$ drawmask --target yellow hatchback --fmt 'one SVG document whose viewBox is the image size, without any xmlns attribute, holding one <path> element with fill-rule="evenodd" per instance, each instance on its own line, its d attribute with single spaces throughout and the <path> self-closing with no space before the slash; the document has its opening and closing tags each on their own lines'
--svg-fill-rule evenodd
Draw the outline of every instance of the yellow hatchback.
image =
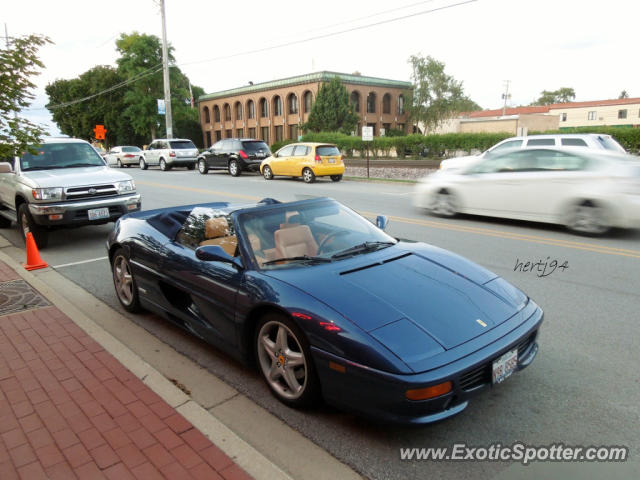
<svg viewBox="0 0 640 480">
<path fill-rule="evenodd" d="M 340 152 L 336 145 L 321 143 L 293 143 L 283 147 L 262 162 L 260 166 L 260 170 L 265 179 L 270 180 L 278 175 L 300 177 L 307 183 L 313 183 L 318 176 L 330 176 L 332 181 L 337 182 L 341 180 L 345 170 L 345 166 Z"/>
</svg>

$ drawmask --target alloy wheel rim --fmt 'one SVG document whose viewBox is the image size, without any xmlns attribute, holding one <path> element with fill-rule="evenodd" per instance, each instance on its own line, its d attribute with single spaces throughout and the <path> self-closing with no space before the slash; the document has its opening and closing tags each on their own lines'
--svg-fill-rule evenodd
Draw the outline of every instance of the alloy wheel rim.
<svg viewBox="0 0 640 480">
<path fill-rule="evenodd" d="M 601 220 L 601 209 L 592 206 L 580 205 L 575 209 L 574 216 L 571 226 L 574 230 L 585 233 L 594 234 L 602 233 L 606 229 Z"/>
<path fill-rule="evenodd" d="M 131 305 L 133 298 L 133 279 L 128 262 L 123 256 L 118 256 L 114 262 L 114 272 L 113 272 L 116 291 L 121 301 L 126 305 Z"/>
<path fill-rule="evenodd" d="M 437 214 L 446 215 L 452 215 L 455 211 L 452 200 L 450 195 L 446 193 L 440 193 L 436 195 L 433 207 L 433 211 Z"/>
<path fill-rule="evenodd" d="M 304 172 L 304 179 L 306 182 L 310 182 L 312 177 L 311 174 L 310 170 L 306 169 Z"/>
<path fill-rule="evenodd" d="M 200 173 L 204 173 L 205 170 L 205 166 L 204 161 L 200 160 L 200 163 L 199 161 L 198 166 Z"/>
<path fill-rule="evenodd" d="M 292 400 L 298 399 L 304 392 L 307 382 L 308 371 L 305 357 L 299 341 L 290 329 L 282 323 L 277 321 L 269 321 L 260 330 L 257 341 L 258 356 L 261 369 L 267 382 L 276 393 L 285 399 Z"/>
<path fill-rule="evenodd" d="M 237 172 L 237 165 L 235 161 L 232 161 L 229 166 L 230 171 L 232 175 L 235 175 Z"/>
<path fill-rule="evenodd" d="M 266 166 L 264 169 L 264 176 L 268 179 L 270 179 L 272 177 L 272 173 L 270 167 Z"/>
</svg>

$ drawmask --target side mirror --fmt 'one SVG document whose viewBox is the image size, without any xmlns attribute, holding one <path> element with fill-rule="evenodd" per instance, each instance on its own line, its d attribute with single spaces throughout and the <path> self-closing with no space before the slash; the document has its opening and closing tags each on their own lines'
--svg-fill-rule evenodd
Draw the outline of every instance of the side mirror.
<svg viewBox="0 0 640 480">
<path fill-rule="evenodd" d="M 383 215 L 379 215 L 376 219 L 376 226 L 382 230 L 385 230 L 389 222 L 387 216 Z"/>
<path fill-rule="evenodd" d="M 0 173 L 12 173 L 13 171 L 11 164 L 8 162 L 0 162 Z"/>
<path fill-rule="evenodd" d="M 195 254 L 198 259 L 204 261 L 217 261 L 231 264 L 241 270 L 243 267 L 241 260 L 237 257 L 233 257 L 225 252 L 223 248 L 217 245 L 206 245 L 196 248 Z"/>
</svg>

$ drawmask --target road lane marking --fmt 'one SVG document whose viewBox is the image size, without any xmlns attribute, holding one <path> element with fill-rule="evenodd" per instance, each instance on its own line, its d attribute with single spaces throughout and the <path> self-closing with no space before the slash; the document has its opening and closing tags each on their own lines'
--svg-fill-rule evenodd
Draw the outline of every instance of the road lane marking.
<svg viewBox="0 0 640 480">
<path fill-rule="evenodd" d="M 588 251 L 599 253 L 640 259 L 640 251 L 562 239 L 558 239 L 536 235 L 511 232 L 480 227 L 449 224 L 441 221 L 417 219 L 388 215 L 389 219 L 403 223 L 455 231 L 522 241 Z M 140 184 L 165 188 L 211 194 L 251 200 L 261 200 L 261 197 L 230 193 L 226 192 L 192 187 L 188 187 L 141 181 L 136 182 Z M 361 215 L 376 217 L 377 213 L 360 211 Z"/>
<path fill-rule="evenodd" d="M 99 257 L 97 258 L 80 261 L 69 263 L 53 266 L 52 268 L 56 269 L 65 267 L 78 265 L 108 259 L 108 256 L 102 256 L 104 257 Z"/>
</svg>

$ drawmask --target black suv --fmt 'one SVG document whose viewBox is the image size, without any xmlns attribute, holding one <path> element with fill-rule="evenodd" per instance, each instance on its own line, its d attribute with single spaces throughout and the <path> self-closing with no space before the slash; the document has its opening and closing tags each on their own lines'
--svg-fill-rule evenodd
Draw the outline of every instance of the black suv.
<svg viewBox="0 0 640 480">
<path fill-rule="evenodd" d="M 252 171 L 258 171 L 262 161 L 271 155 L 270 149 L 264 141 L 255 139 L 236 139 L 230 138 L 219 141 L 199 155 L 197 163 L 198 169 L 201 174 L 207 174 L 209 169 L 227 169 L 232 176 L 239 176 L 243 170 Z"/>
</svg>

